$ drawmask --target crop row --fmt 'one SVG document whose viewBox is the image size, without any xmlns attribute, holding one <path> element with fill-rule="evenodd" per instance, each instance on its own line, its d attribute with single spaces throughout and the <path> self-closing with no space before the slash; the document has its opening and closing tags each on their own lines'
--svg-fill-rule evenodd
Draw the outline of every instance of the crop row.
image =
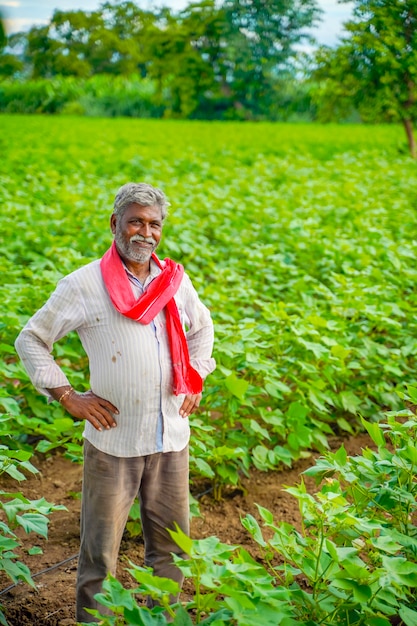
<svg viewBox="0 0 417 626">
<path fill-rule="evenodd" d="M 108 225 L 114 191 L 127 180 L 146 180 L 164 188 L 172 204 L 160 252 L 184 263 L 212 314 L 216 329 L 215 355 L 218 367 L 206 382 L 204 408 L 193 421 L 192 472 L 212 479 L 218 494 L 225 483 L 235 484 L 252 463 L 261 470 L 288 464 L 311 448 L 324 450 L 329 435 L 359 428 L 358 415 L 377 420 L 382 410 L 401 408 L 397 387 L 415 381 L 416 330 L 415 201 L 415 164 L 397 150 L 398 127 L 366 127 L 174 122 L 147 120 L 89 120 L 5 116 L 2 141 L 7 158 L 0 163 L 2 220 L 5 245 L 1 252 L 3 318 L 0 338 L 4 355 L 0 401 L 7 415 L 0 424 L 9 445 L 29 448 L 35 440 L 41 452 L 64 444 L 70 456 L 79 456 L 80 431 L 56 404 L 48 405 L 33 389 L 14 353 L 14 338 L 28 317 L 42 304 L 62 275 L 102 255 L 112 241 Z M 76 335 L 59 342 L 55 355 L 78 390 L 88 387 L 88 365 Z"/>
</svg>

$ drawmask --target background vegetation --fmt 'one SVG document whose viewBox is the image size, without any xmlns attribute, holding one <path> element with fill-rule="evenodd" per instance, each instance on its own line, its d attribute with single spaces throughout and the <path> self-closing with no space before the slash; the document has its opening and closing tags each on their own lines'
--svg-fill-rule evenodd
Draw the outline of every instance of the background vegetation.
<svg viewBox="0 0 417 626">
<path fill-rule="evenodd" d="M 413 127 L 417 111 L 417 0 L 353 0 L 353 17 L 345 24 L 344 35 L 334 48 L 316 45 L 311 34 L 322 17 L 316 0 L 232 0 L 191 2 L 182 12 L 165 8 L 141 8 L 131 0 L 103 2 L 96 11 L 55 11 L 48 25 L 32 27 L 29 31 L 0 38 L 0 111 L 11 113 L 66 113 L 105 116 L 159 117 L 236 120 L 300 120 L 386 122 L 402 122 L 411 154 L 417 156 Z"/>
<path fill-rule="evenodd" d="M 14 338 L 30 315 L 44 302 L 61 276 L 102 255 L 111 242 L 108 224 L 114 192 L 128 180 L 146 180 L 165 189 L 173 205 L 159 253 L 183 262 L 212 313 L 216 328 L 215 356 L 219 366 L 206 383 L 204 407 L 192 420 L 191 479 L 210 481 L 216 499 L 253 467 L 274 470 L 318 449 L 326 456 L 312 472 L 330 481 L 314 501 L 300 488 L 293 493 L 299 499 L 307 525 L 302 535 L 276 525 L 265 509 L 259 515 L 275 539 L 265 541 L 257 521 L 248 518 L 243 525 L 264 550 L 265 570 L 244 554 L 210 540 L 207 544 L 186 543 L 192 561 L 181 565 L 208 593 L 188 607 L 199 623 L 236 624 L 275 623 L 278 603 L 283 612 L 282 623 L 388 625 L 397 614 L 407 626 L 416 625 L 415 420 L 404 405 L 415 402 L 417 338 L 415 245 L 417 194 L 415 156 L 417 0 L 357 0 L 343 40 L 334 49 L 316 48 L 307 33 L 320 17 L 315 0 L 223 2 L 206 1 L 189 5 L 184 11 L 143 10 L 131 1 L 103 3 L 97 11 L 56 11 L 49 24 L 7 37 L 0 28 L 0 105 L 1 117 L 0 205 L 4 242 L 0 254 L 2 313 L 0 339 L 3 356 L 0 384 L 0 471 L 19 481 L 36 470 L 30 461 L 34 451 L 45 455 L 56 449 L 79 462 L 82 424 L 75 424 L 56 403 L 49 405 L 35 391 L 14 352 Z M 47 515 L 58 508 L 42 499 L 29 502 L 21 492 L 0 492 L 0 568 L 12 579 L 34 584 L 26 566 L 18 560 L 16 527 L 47 536 Z M 76 389 L 88 388 L 88 364 L 76 334 L 58 342 L 54 354 Z M 379 449 L 354 463 L 341 450 L 335 455 L 326 452 L 330 435 L 361 430 L 365 424 Z M 116 611 L 120 624 L 151 623 L 117 582 L 109 580 L 102 601 Z M 141 592 L 167 599 L 167 582 L 156 583 L 134 568 Z M 333 120 L 354 120 L 390 125 L 336 125 Z M 191 617 L 178 608 L 176 623 L 190 624 Z M 271 559 L 275 551 L 285 563 L 280 569 Z M 62 113 L 52 118 L 25 113 Z M 385 446 L 384 428 L 390 438 L 390 452 Z M 165 617 L 154 614 L 155 623 L 164 624 Z M 388 413 L 388 426 L 376 425 Z"/>
<path fill-rule="evenodd" d="M 1 251 L 3 317 L 0 340 L 6 359 L 1 373 L 0 404 L 14 417 L 1 422 L 6 444 L 15 448 L 35 442 L 41 451 L 66 444 L 69 455 L 77 456 L 80 431 L 56 404 L 48 406 L 31 385 L 14 352 L 13 341 L 27 318 L 44 302 L 61 276 L 102 255 L 111 242 L 108 222 L 115 190 L 127 180 L 149 180 L 165 189 L 173 204 L 160 252 L 184 263 L 215 320 L 217 370 L 206 383 L 204 412 L 193 420 L 193 471 L 212 480 L 219 496 L 223 483 L 235 483 L 252 464 L 263 470 L 291 462 L 310 448 L 325 449 L 329 434 L 356 431 L 359 414 L 376 421 L 384 410 L 401 408 L 397 388 L 415 382 L 417 344 L 415 283 L 416 173 L 414 162 L 402 153 L 399 127 L 356 127 L 144 120 L 89 120 L 85 118 L 2 116 L 7 132 L 2 136 L 1 209 L 5 245 Z M 76 388 L 88 387 L 88 366 L 76 336 L 58 343 L 56 355 Z"/>
<path fill-rule="evenodd" d="M 2 314 L 0 342 L 4 359 L 1 365 L 0 403 L 4 411 L 0 421 L 1 468 L 19 481 L 28 469 L 33 450 L 46 454 L 55 449 L 79 461 L 82 424 L 76 425 L 55 402 L 48 406 L 32 386 L 14 352 L 13 341 L 28 317 L 44 302 L 61 276 L 102 255 L 111 240 L 108 224 L 114 192 L 127 180 L 148 180 L 164 188 L 172 203 L 160 253 L 183 262 L 212 313 L 216 328 L 215 356 L 219 367 L 206 383 L 204 407 L 192 421 L 191 480 L 209 480 L 218 499 L 227 485 L 236 485 L 252 466 L 266 471 L 287 464 L 315 449 L 325 452 L 329 435 L 362 429 L 361 416 L 378 422 L 387 410 L 403 410 L 405 386 L 416 384 L 416 281 L 415 246 L 417 189 L 415 163 L 404 151 L 401 129 L 397 126 L 354 126 L 152 120 L 101 119 L 35 116 L 2 116 L 4 132 L 1 137 L 0 188 L 4 244 L 0 252 Z M 46 534 L 46 515 L 55 510 L 48 502 L 28 500 L 17 489 L 0 495 L 0 504 L 6 516 L 1 523 L 0 564 L 13 581 L 21 579 L 30 583 L 30 574 L 18 557 L 15 526 Z M 88 387 L 88 364 L 75 334 L 58 343 L 54 354 L 78 390 Z M 408 551 L 405 565 L 396 560 L 393 576 L 409 585 L 399 608 L 408 615 L 415 593 L 413 561 Z M 410 492 L 415 487 L 413 444 L 404 444 Z M 402 559 L 403 543 L 388 544 L 396 557 Z M 314 578 L 317 599 L 328 578 Z M 379 578 L 370 577 L 365 584 L 375 595 Z M 310 559 L 301 547 L 297 559 Z M 360 605 L 358 619 L 368 619 Z M 383 574 L 376 560 L 377 577 Z M 388 469 L 383 457 L 380 470 Z"/>
</svg>

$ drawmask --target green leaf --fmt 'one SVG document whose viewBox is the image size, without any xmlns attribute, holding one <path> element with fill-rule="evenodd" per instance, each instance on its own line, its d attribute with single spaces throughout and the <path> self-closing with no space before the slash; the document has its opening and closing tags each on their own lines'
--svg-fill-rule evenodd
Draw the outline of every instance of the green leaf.
<svg viewBox="0 0 417 626">
<path fill-rule="evenodd" d="M 394 581 L 402 586 L 413 587 L 417 587 L 417 563 L 413 563 L 402 557 L 394 557 L 382 555 L 382 563 L 390 580 Z"/>
<path fill-rule="evenodd" d="M 407 391 L 412 401 L 416 404 L 417 404 L 417 387 L 416 387 L 412 385 L 407 385 Z"/>
<path fill-rule="evenodd" d="M 127 570 L 139 584 L 139 589 L 141 593 L 147 594 L 156 599 L 160 599 L 164 597 L 168 598 L 170 595 L 175 596 L 179 593 L 180 589 L 177 582 L 169 578 L 160 577 L 153 574 L 152 569 L 137 566 L 130 561 L 131 568 Z"/>
<path fill-rule="evenodd" d="M 263 537 L 262 532 L 257 521 L 251 514 L 247 514 L 245 518 L 241 520 L 243 526 L 251 535 L 256 542 L 263 547 L 266 547 L 267 543 L 265 541 Z"/>
<path fill-rule="evenodd" d="M 383 536 L 371 537 L 370 541 L 374 547 L 378 550 L 382 552 L 387 552 L 391 554 L 397 554 L 401 549 L 401 544 L 394 540 L 391 536 L 387 535 L 381 535 Z"/>
<path fill-rule="evenodd" d="M 351 350 L 344 347 L 340 345 L 333 345 L 331 348 L 331 352 L 334 356 L 343 360 L 347 358 L 350 354 Z"/>
<path fill-rule="evenodd" d="M 356 414 L 361 403 L 361 400 L 353 392 L 349 391 L 342 391 L 339 395 L 343 408 L 347 411 L 353 414 Z"/>
<path fill-rule="evenodd" d="M 417 611 L 413 610 L 405 605 L 401 604 L 400 603 L 399 614 L 405 625 L 406 626 L 417 626 Z"/>
<path fill-rule="evenodd" d="M 360 603 L 365 604 L 369 601 L 372 596 L 372 591 L 371 587 L 367 585 L 359 584 L 356 580 L 345 578 L 336 578 L 338 579 L 333 579 L 331 584 L 339 588 L 351 591 L 353 592 L 353 596 L 356 602 Z"/>
<path fill-rule="evenodd" d="M 301 403 L 297 402 L 292 402 L 289 407 L 287 413 L 288 418 L 295 420 L 299 420 L 302 422 L 309 413 L 309 409 Z"/>
<path fill-rule="evenodd" d="M 256 504 L 259 513 L 262 519 L 262 520 L 268 524 L 272 524 L 274 520 L 273 514 L 267 509 L 263 507 L 258 504 Z"/>
<path fill-rule="evenodd" d="M 334 455 L 334 458 L 337 463 L 341 466 L 345 466 L 347 461 L 347 455 L 345 447 L 342 445 Z"/>
<path fill-rule="evenodd" d="M 19 415 L 20 413 L 20 409 L 19 405 L 13 398 L 7 397 L 1 397 L 0 395 L 0 405 L 3 406 L 6 411 L 12 415 Z"/>
<path fill-rule="evenodd" d="M 3 471 L 8 474 L 13 478 L 18 481 L 21 481 L 26 480 L 26 476 L 21 472 L 19 470 L 14 464 L 10 464 L 3 468 Z"/>
<path fill-rule="evenodd" d="M 192 539 L 181 530 L 177 524 L 175 524 L 177 530 L 167 530 L 175 542 L 181 549 L 185 554 L 191 555 L 192 551 L 193 543 Z"/>
<path fill-rule="evenodd" d="M 339 558 L 338 554 L 337 549 L 334 543 L 328 539 L 326 539 L 325 542 L 326 548 L 334 562 L 337 563 L 339 562 Z"/>
<path fill-rule="evenodd" d="M 281 398 L 283 393 L 291 393 L 291 388 L 287 385 L 281 381 L 278 380 L 274 381 L 270 381 L 265 383 L 265 391 L 270 395 L 276 398 Z"/>
<path fill-rule="evenodd" d="M 204 459 L 197 457 L 193 457 L 192 461 L 193 463 L 199 471 L 199 474 L 204 477 L 210 478 L 214 478 L 215 474 L 213 470 L 210 466 Z"/>
<path fill-rule="evenodd" d="M 126 624 L 133 624 L 143 626 L 143 624 L 147 623 L 146 620 L 150 616 L 149 609 L 144 607 L 140 607 L 135 604 L 131 609 L 124 607 L 123 614 L 124 619 Z"/>
<path fill-rule="evenodd" d="M 351 424 L 344 418 L 338 418 L 337 420 L 337 424 L 340 429 L 345 431 L 351 434 L 354 434 L 353 431 Z"/>
<path fill-rule="evenodd" d="M 44 515 L 36 513 L 25 513 L 22 515 L 16 515 L 16 522 L 24 529 L 26 533 L 34 532 L 46 538 L 47 538 L 48 524 L 48 519 Z"/>
<path fill-rule="evenodd" d="M 5 558 L 4 555 L 0 560 L 0 570 L 3 570 L 12 581 L 16 583 L 20 580 L 28 584 L 35 589 L 36 586 L 31 576 L 29 568 L 25 564 L 18 561 L 17 562 L 9 558 Z"/>
<path fill-rule="evenodd" d="M 0 554 L 5 552 L 6 551 L 10 551 L 19 546 L 19 543 L 13 539 L 9 537 L 7 537 L 0 535 Z M 6 526 L 5 531 L 6 532 L 10 532 L 14 537 L 14 535 Z"/>
<path fill-rule="evenodd" d="M 129 609 L 133 609 L 134 603 L 131 591 L 124 588 L 118 580 L 109 573 L 103 583 L 103 589 L 106 593 L 106 598 L 101 597 L 102 603 L 109 607 L 121 607 Z"/>
<path fill-rule="evenodd" d="M 225 381 L 225 385 L 228 390 L 236 397 L 241 400 L 244 400 L 245 395 L 248 389 L 249 383 L 241 378 L 238 378 L 234 372 L 227 377 L 226 377 Z"/>
<path fill-rule="evenodd" d="M 382 447 L 386 445 L 385 439 L 382 431 L 379 425 L 375 423 L 368 422 L 361 417 L 361 422 L 366 429 L 372 439 L 377 446 Z"/>
</svg>

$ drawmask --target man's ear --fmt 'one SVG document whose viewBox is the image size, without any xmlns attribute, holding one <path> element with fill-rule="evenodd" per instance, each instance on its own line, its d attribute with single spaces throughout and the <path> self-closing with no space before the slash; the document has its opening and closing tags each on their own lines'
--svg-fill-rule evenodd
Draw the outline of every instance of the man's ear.
<svg viewBox="0 0 417 626">
<path fill-rule="evenodd" d="M 113 213 L 110 218 L 110 227 L 113 234 L 113 236 L 116 232 L 116 228 L 117 216 Z"/>
</svg>

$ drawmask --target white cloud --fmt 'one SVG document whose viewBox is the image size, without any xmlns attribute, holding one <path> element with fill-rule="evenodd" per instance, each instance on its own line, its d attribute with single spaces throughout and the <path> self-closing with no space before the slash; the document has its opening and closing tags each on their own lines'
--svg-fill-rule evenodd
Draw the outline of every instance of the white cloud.
<svg viewBox="0 0 417 626">
<path fill-rule="evenodd" d="M 343 23 L 347 21 L 352 15 L 353 2 L 346 2 L 340 3 L 335 0 L 318 0 L 318 4 L 323 11 L 320 22 L 317 24 L 316 28 L 312 29 L 312 33 L 316 38 L 320 44 L 332 46 L 336 45 L 338 40 L 343 32 Z"/>
<path fill-rule="evenodd" d="M 5 28 L 7 35 L 18 32 L 25 31 L 29 30 L 32 26 L 36 26 L 45 24 L 49 21 L 44 19 L 28 18 L 5 18 L 4 21 Z"/>
<path fill-rule="evenodd" d="M 22 5 L 21 4 L 18 0 L 2 0 L 4 1 L 0 3 L 0 10 L 4 7 L 11 7 L 16 8 Z"/>
</svg>

